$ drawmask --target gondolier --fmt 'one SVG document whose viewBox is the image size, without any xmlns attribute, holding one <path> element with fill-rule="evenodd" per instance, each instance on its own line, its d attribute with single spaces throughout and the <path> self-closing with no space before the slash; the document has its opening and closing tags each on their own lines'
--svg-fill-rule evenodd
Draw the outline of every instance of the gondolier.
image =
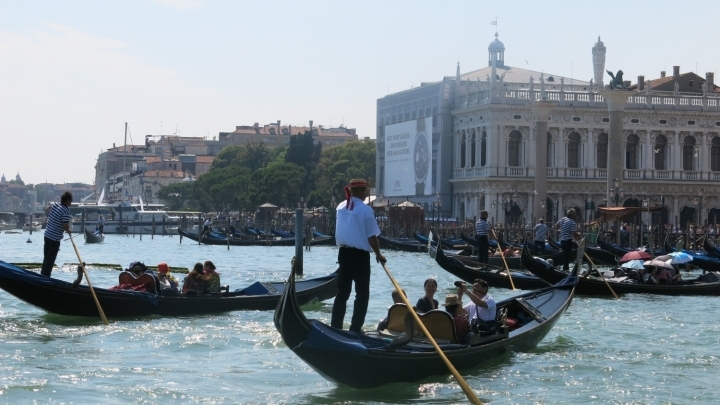
<svg viewBox="0 0 720 405">
<path fill-rule="evenodd" d="M 547 233 L 548 228 L 544 223 L 544 219 L 540 218 L 537 225 L 533 228 L 534 234 L 534 250 L 536 255 L 544 253 L 545 248 L 545 244 Z"/>
<path fill-rule="evenodd" d="M 480 264 L 488 264 L 489 239 L 492 233 L 494 237 L 494 232 L 491 228 L 487 222 L 487 220 L 489 213 L 485 210 L 480 211 L 480 219 L 476 223 L 476 238 L 478 245 L 478 259 Z"/>
<path fill-rule="evenodd" d="M 41 270 L 41 274 L 45 276 L 50 277 L 60 246 L 61 241 L 63 236 L 63 232 L 71 233 L 70 226 L 70 214 L 69 207 L 74 199 L 69 191 L 62 194 L 60 203 L 55 202 L 49 205 L 46 209 L 48 219 L 45 231 L 44 242 L 44 257 Z"/>
<path fill-rule="evenodd" d="M 370 252 L 374 251 L 377 261 L 383 264 L 387 261 L 379 249 L 379 243 L 377 237 L 380 231 L 372 209 L 363 202 L 369 195 L 369 186 L 364 179 L 352 179 L 345 188 L 346 201 L 342 201 L 336 208 L 336 241 L 340 248 L 338 255 L 339 272 L 338 281 L 338 293 L 335 299 L 332 312 L 331 326 L 338 329 L 342 329 L 347 304 L 354 281 L 356 294 L 350 331 L 361 332 L 367 311 L 370 290 Z"/>
<path fill-rule="evenodd" d="M 555 228 L 560 230 L 560 237 L 561 245 L 564 255 L 563 270 L 568 271 L 569 269 L 569 264 L 573 261 L 572 248 L 573 237 L 577 235 L 577 226 L 574 220 L 576 214 L 575 210 L 571 208 L 566 212 L 566 216 L 562 218 L 556 223 Z"/>
<path fill-rule="evenodd" d="M 100 235 L 104 234 L 104 226 L 106 222 L 106 221 L 103 215 L 101 214 L 100 213 L 98 220 L 98 231 Z"/>
</svg>

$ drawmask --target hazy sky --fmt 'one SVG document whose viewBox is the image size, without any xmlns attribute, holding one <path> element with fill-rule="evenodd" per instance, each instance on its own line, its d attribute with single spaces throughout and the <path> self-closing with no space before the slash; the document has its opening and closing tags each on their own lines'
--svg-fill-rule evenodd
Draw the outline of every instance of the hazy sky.
<svg viewBox="0 0 720 405">
<path fill-rule="evenodd" d="M 498 16 L 498 32 L 506 47 L 505 63 L 585 80 L 592 78 L 591 49 L 600 34 L 608 50 L 606 67 L 614 71 L 621 68 L 634 83 L 638 74 L 655 79 L 663 69 L 671 74 L 673 65 L 681 65 L 681 71 L 715 71 L 720 64 L 719 34 L 714 22 L 720 8 L 719 1 L 515 1 L 232 1 L 184 0 L 64 1 L 0 0 L 0 172 L 13 179 L 18 170 L 26 183 L 92 181 L 98 152 L 123 141 L 124 122 L 128 121 L 133 143 L 142 143 L 146 134 L 165 134 L 212 137 L 241 125 L 264 124 L 281 120 L 285 124 L 304 124 L 311 119 L 318 125 L 355 127 L 359 136 L 374 136 L 376 98 L 454 74 L 458 59 L 464 72 L 480 68 L 487 64 L 487 46 L 494 38 L 495 27 L 489 23 Z"/>
</svg>

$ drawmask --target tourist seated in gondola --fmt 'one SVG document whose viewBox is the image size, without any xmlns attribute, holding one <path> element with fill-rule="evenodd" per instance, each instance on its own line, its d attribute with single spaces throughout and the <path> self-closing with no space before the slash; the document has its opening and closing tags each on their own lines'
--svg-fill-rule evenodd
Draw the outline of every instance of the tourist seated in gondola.
<svg viewBox="0 0 720 405">
<path fill-rule="evenodd" d="M 216 267 L 213 262 L 208 260 L 204 262 L 203 270 L 204 274 L 203 279 L 205 280 L 206 288 L 206 292 L 211 293 L 220 292 L 220 274 L 216 272 Z"/>
<path fill-rule="evenodd" d="M 148 270 L 147 266 L 143 263 L 139 261 L 135 261 L 130 263 L 130 265 L 126 271 L 127 271 L 138 277 L 144 273 Z"/>
<path fill-rule="evenodd" d="M 177 279 L 170 273 L 170 269 L 168 265 L 164 262 L 157 265 L 158 272 L 157 275 L 160 285 L 162 289 L 169 289 L 177 291 L 179 284 Z"/>
<path fill-rule="evenodd" d="M 483 323 L 490 324 L 494 324 L 496 319 L 496 304 L 494 300 L 488 293 L 488 285 L 486 281 L 478 278 L 473 281 L 472 290 L 468 290 L 465 283 L 458 283 L 458 298 L 462 303 L 462 298 L 463 294 L 467 294 L 471 301 L 463 307 L 468 315 L 470 325 L 472 325 L 472 319 L 477 318 Z"/>
<path fill-rule="evenodd" d="M 182 294 L 201 294 L 205 292 L 206 286 L 203 271 L 203 263 L 197 262 L 194 267 L 188 274 L 185 278 L 182 289 Z"/>
<path fill-rule="evenodd" d="M 437 290 L 437 281 L 429 277 L 424 283 L 425 295 L 416 302 L 416 308 L 418 313 L 424 313 L 434 309 L 438 309 L 438 301 L 434 299 L 434 295 Z"/>
<path fill-rule="evenodd" d="M 642 280 L 643 284 L 658 284 L 657 270 L 655 268 L 647 270 L 646 270 L 644 276 L 643 274 Z"/>
<path fill-rule="evenodd" d="M 455 331 L 458 341 L 462 342 L 465 337 L 470 333 L 470 324 L 467 313 L 457 295 L 453 294 L 447 294 L 444 305 L 446 310 L 453 318 L 455 327 Z"/>
</svg>

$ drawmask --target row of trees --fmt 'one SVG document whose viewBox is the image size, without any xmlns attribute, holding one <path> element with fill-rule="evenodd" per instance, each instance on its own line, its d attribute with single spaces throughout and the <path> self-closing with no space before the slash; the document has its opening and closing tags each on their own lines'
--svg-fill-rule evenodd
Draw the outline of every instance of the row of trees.
<svg viewBox="0 0 720 405">
<path fill-rule="evenodd" d="M 267 202 L 280 206 L 295 207 L 303 197 L 308 207 L 329 206 L 332 197 L 339 201 L 344 197 L 343 186 L 352 178 L 364 178 L 374 183 L 376 146 L 374 142 L 362 141 L 349 141 L 343 145 L 323 150 L 320 143 L 314 144 L 310 131 L 304 133 L 291 136 L 289 147 L 268 148 L 262 143 L 252 143 L 224 148 L 216 157 L 209 172 L 201 176 L 194 182 L 181 182 L 162 188 L 159 194 L 171 210 L 222 211 L 226 209 L 242 211 L 254 210 L 257 206 Z"/>
</svg>

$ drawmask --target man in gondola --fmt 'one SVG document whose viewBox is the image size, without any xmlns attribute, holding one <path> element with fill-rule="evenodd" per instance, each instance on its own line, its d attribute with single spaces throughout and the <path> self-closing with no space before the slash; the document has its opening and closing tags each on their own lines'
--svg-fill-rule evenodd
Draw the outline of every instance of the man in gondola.
<svg viewBox="0 0 720 405">
<path fill-rule="evenodd" d="M 338 290 L 333 307 L 331 321 L 331 326 L 338 329 L 342 329 L 348 301 L 354 281 L 356 293 L 350 331 L 361 333 L 367 311 L 370 291 L 370 252 L 374 251 L 377 262 L 384 265 L 386 258 L 381 254 L 377 237 L 380 232 L 372 209 L 363 202 L 369 195 L 370 185 L 363 179 L 352 179 L 345 188 L 346 200 L 341 202 L 336 208 L 336 241 L 339 246 L 338 259 L 339 268 L 338 283 Z"/>
<path fill-rule="evenodd" d="M 560 230 L 560 239 L 561 245 L 564 255 L 563 270 L 569 271 L 569 264 L 573 261 L 572 244 L 574 236 L 578 236 L 577 227 L 575 220 L 576 213 L 574 209 L 571 208 L 566 212 L 566 216 L 562 218 L 556 223 L 555 228 Z"/>
<path fill-rule="evenodd" d="M 73 200 L 72 194 L 69 191 L 62 194 L 60 203 L 56 202 L 49 205 L 46 209 L 48 219 L 45 231 L 44 242 L 44 256 L 41 273 L 44 276 L 50 277 L 60 246 L 64 231 L 71 235 L 70 222 L 70 213 L 69 208 Z"/>
<path fill-rule="evenodd" d="M 480 211 L 480 219 L 476 223 L 476 240 L 478 244 L 478 259 L 480 264 L 488 264 L 489 244 L 490 235 L 496 235 L 487 222 L 487 220 L 489 213 L 485 210 Z"/>
<path fill-rule="evenodd" d="M 99 235 L 103 235 L 104 233 L 104 226 L 106 222 L 106 221 L 103 215 L 101 213 L 98 218 L 98 225 L 97 223 L 98 233 Z"/>
</svg>

